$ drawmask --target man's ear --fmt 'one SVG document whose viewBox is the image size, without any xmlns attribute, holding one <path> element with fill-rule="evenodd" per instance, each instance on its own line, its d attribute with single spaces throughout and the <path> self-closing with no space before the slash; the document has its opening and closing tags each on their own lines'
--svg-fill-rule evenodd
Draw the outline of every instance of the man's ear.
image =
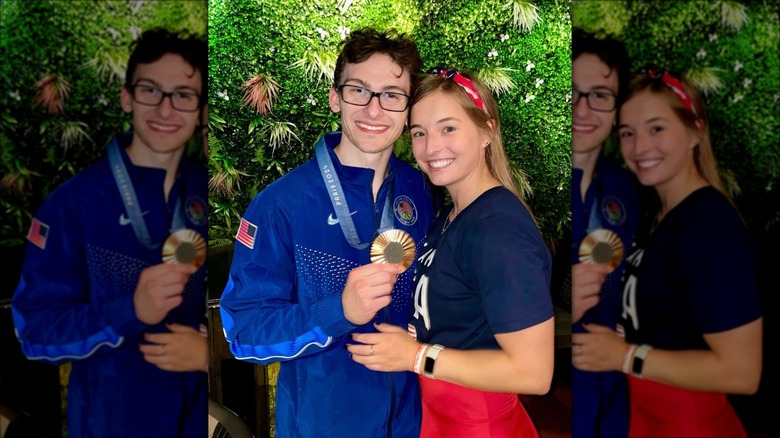
<svg viewBox="0 0 780 438">
<path fill-rule="evenodd" d="M 340 102 L 339 95 L 336 89 L 332 87 L 329 91 L 329 103 L 331 110 L 335 113 L 339 113 L 340 111 Z"/>
<path fill-rule="evenodd" d="M 132 113 L 132 97 L 129 90 L 125 87 L 122 87 L 120 96 L 120 100 L 122 108 L 125 113 Z"/>
</svg>

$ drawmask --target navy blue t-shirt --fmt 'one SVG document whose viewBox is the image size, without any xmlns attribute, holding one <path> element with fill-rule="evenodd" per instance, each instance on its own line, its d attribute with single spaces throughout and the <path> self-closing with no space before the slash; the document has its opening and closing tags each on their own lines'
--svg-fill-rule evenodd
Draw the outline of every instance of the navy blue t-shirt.
<svg viewBox="0 0 780 438">
<path fill-rule="evenodd" d="M 438 218 L 428 236 L 418 259 L 415 281 L 414 307 L 410 327 L 420 342 L 440 344 L 450 348 L 467 349 L 499 349 L 495 334 L 515 332 L 546 321 L 553 316 L 550 292 L 551 256 L 530 214 L 523 204 L 507 188 L 497 187 L 485 192 L 469 205 L 443 230 L 447 213 Z"/>
<path fill-rule="evenodd" d="M 669 212 L 656 227 L 650 219 L 640 228 L 627 261 L 624 276 L 623 311 L 621 321 L 628 343 L 646 343 L 658 348 L 674 350 L 708 348 L 702 334 L 726 331 L 754 321 L 761 316 L 759 298 L 756 282 L 757 260 L 747 231 L 735 209 L 723 195 L 712 187 L 704 187 L 693 192 Z"/>
</svg>

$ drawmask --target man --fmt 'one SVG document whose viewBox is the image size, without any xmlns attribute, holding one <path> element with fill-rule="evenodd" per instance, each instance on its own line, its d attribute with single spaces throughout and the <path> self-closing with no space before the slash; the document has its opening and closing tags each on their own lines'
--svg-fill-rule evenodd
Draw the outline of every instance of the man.
<svg viewBox="0 0 780 438">
<path fill-rule="evenodd" d="M 136 42 L 128 63 L 125 86 L 121 91 L 121 107 L 132 115 L 133 129 L 110 140 L 107 157 L 60 186 L 42 204 L 29 231 L 25 264 L 11 305 L 17 334 L 27 358 L 53 363 L 72 362 L 68 394 L 67 435 L 75 437 L 203 437 L 207 427 L 207 343 L 198 329 L 205 314 L 205 267 L 200 266 L 206 252 L 199 253 L 206 231 L 206 209 L 207 177 L 205 169 L 183 157 L 185 146 L 197 128 L 206 94 L 207 45 L 201 40 L 158 30 L 144 32 Z"/>
<path fill-rule="evenodd" d="M 393 155 L 393 145 L 403 131 L 407 118 L 412 78 L 422 64 L 415 44 L 401 35 L 369 29 L 351 32 L 338 58 L 329 97 L 330 109 L 341 114 L 342 132 L 329 133 L 319 140 L 315 148 L 316 157 L 268 186 L 251 202 L 240 224 L 231 272 L 220 305 L 225 334 L 235 357 L 261 364 L 281 361 L 277 391 L 276 414 L 277 437 L 419 437 L 420 405 L 417 377 L 411 373 L 380 373 L 371 371 L 351 360 L 345 345 L 351 342 L 350 333 L 376 331 L 372 323 L 387 322 L 405 327 L 409 321 L 413 267 L 406 271 L 398 264 L 371 264 L 368 247 L 380 229 L 395 228 L 410 233 L 419 250 L 433 218 L 433 204 L 422 175 Z"/>
<path fill-rule="evenodd" d="M 596 230 L 610 230 L 619 236 L 626 254 L 630 247 L 640 214 L 638 199 L 633 177 L 619 166 L 603 157 L 602 147 L 616 125 L 617 109 L 622 95 L 626 90 L 628 75 L 628 58 L 625 47 L 618 41 L 611 38 L 601 39 L 575 28 L 572 41 L 572 77 L 573 83 L 572 106 L 572 161 L 573 165 L 572 210 L 572 319 L 574 332 L 584 332 L 583 324 L 596 323 L 615 329 L 620 309 L 620 279 L 623 263 L 616 268 L 604 263 L 579 263 L 579 248 L 586 235 Z M 573 437 L 579 438 L 628 436 L 629 407 L 625 376 L 618 372 L 604 373 L 589 373 L 573 368 Z M 578 346 L 573 344 L 572 354 L 576 356 Z"/>
</svg>

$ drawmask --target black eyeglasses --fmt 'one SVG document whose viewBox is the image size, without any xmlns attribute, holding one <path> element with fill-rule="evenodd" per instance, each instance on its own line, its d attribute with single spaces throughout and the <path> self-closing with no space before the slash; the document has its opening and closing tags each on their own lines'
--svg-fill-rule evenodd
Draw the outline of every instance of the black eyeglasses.
<svg viewBox="0 0 780 438">
<path fill-rule="evenodd" d="M 393 112 L 401 112 L 406 110 L 410 101 L 410 96 L 402 93 L 394 92 L 374 92 L 364 87 L 356 85 L 349 85 L 343 84 L 336 87 L 340 94 L 343 101 L 349 104 L 360 106 L 367 106 L 374 97 L 378 98 L 379 104 L 382 109 Z"/>
<path fill-rule="evenodd" d="M 580 99 L 584 97 L 586 100 L 589 108 L 595 111 L 602 112 L 610 112 L 614 111 L 617 105 L 617 100 L 616 95 L 608 91 L 597 90 L 585 93 L 575 88 L 572 91 L 572 106 L 576 106 Z"/>
<path fill-rule="evenodd" d="M 154 84 L 144 83 L 138 83 L 125 86 L 130 90 L 134 101 L 140 104 L 150 106 L 159 106 L 165 98 L 169 96 L 172 107 L 178 111 L 187 112 L 195 112 L 199 110 L 201 105 L 200 97 L 197 93 L 189 91 L 182 91 L 164 92 Z"/>
</svg>

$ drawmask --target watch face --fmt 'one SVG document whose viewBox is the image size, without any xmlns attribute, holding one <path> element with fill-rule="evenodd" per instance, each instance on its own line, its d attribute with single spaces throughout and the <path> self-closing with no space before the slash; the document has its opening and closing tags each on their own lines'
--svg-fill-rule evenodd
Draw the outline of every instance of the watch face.
<svg viewBox="0 0 780 438">
<path fill-rule="evenodd" d="M 435 362 L 435 359 L 428 357 L 426 357 L 424 367 L 424 371 L 426 374 L 430 374 L 432 375 Z"/>
</svg>

